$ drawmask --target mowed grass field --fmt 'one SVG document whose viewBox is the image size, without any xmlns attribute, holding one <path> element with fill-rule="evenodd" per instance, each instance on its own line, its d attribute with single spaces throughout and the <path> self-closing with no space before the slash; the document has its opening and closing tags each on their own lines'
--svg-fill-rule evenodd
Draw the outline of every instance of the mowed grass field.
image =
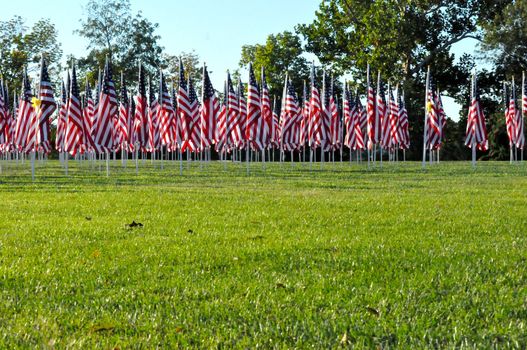
<svg viewBox="0 0 527 350">
<path fill-rule="evenodd" d="M 65 177 L 58 161 L 49 161 L 45 167 L 37 165 L 37 181 L 32 184 L 28 164 L 4 166 L 0 179 L 0 348 L 225 348 L 456 348 L 527 348 L 527 165 L 502 163 L 479 163 L 474 171 L 468 162 L 444 163 L 422 170 L 419 163 L 386 164 L 369 170 L 365 164 L 316 165 L 311 173 L 307 165 L 269 164 L 264 172 L 260 164 L 254 164 L 248 177 L 244 164 L 227 164 L 227 172 L 218 161 L 201 168 L 196 162 L 180 176 L 178 163 L 166 163 L 163 171 L 146 161 L 137 177 L 132 163 L 127 170 L 113 164 L 109 179 L 103 169 L 70 161 L 70 177 Z M 135 221 L 143 227 L 125 226 Z"/>
</svg>

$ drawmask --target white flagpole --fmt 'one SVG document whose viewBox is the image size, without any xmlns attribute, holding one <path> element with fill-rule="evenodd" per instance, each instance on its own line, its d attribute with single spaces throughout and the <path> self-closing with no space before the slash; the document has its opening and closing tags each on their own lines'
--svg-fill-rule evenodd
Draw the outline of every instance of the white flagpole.
<svg viewBox="0 0 527 350">
<path fill-rule="evenodd" d="M 428 65 L 428 68 L 426 78 L 425 96 L 424 125 L 423 146 L 423 152 L 422 167 L 425 168 L 426 166 L 426 153 L 427 129 L 427 121 L 428 115 L 427 111 L 428 97 L 428 93 L 430 74 L 430 68 Z"/>
<path fill-rule="evenodd" d="M 106 174 L 108 178 L 110 173 L 109 169 L 109 165 L 110 157 L 109 151 L 106 151 Z"/>
<path fill-rule="evenodd" d="M 475 131 L 474 129 L 474 134 L 471 141 L 472 155 L 472 165 L 474 169 L 476 166 L 476 148 L 475 135 Z M 470 103 L 472 103 L 473 98 L 474 100 L 476 85 L 476 81 L 475 70 L 474 68 L 472 76 L 471 93 L 471 98 Z"/>
<path fill-rule="evenodd" d="M 386 105 L 386 101 L 384 101 L 385 103 L 383 119 L 381 120 L 379 117 L 379 121 L 381 124 L 380 129 L 381 131 L 379 143 L 379 152 L 380 162 L 380 166 L 382 169 L 383 161 L 383 148 L 382 144 L 383 140 L 383 124 L 386 113 L 385 114 L 387 106 Z M 380 90 L 380 71 L 378 71 L 377 88 L 377 94 L 379 94 Z"/>
<path fill-rule="evenodd" d="M 524 138 L 524 113 L 527 111 L 524 111 L 524 104 L 523 99 L 525 95 L 525 90 L 524 92 L 525 84 L 525 71 L 523 71 L 522 74 L 522 93 L 521 102 L 522 106 L 521 115 L 521 127 L 522 133 L 519 137 Z M 521 160 L 523 163 L 523 148 L 522 146 L 520 153 L 521 151 Z"/>
</svg>

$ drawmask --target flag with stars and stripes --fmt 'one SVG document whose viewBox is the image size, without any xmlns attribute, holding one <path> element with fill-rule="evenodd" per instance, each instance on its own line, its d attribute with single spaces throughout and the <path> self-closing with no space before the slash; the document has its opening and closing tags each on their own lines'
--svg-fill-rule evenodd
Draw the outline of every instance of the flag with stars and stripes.
<svg viewBox="0 0 527 350">
<path fill-rule="evenodd" d="M 84 144 L 83 137 L 84 136 L 82 114 L 80 97 L 75 65 L 73 63 L 72 70 L 70 89 L 68 97 L 67 107 L 65 145 L 65 151 L 74 156 L 81 151 L 82 145 Z"/>
<path fill-rule="evenodd" d="M 441 147 L 442 139 L 442 125 L 439 112 L 437 93 L 430 77 L 430 86 L 428 90 L 427 105 L 427 112 L 428 116 L 427 121 L 427 138 L 426 143 L 427 149 L 438 149 Z"/>
<path fill-rule="evenodd" d="M 218 152 L 222 152 L 227 150 L 227 100 L 226 102 L 227 96 L 227 81 L 224 84 L 224 94 L 223 101 L 220 105 L 220 108 L 217 120 L 217 123 L 215 139 L 215 150 Z"/>
<path fill-rule="evenodd" d="M 96 129 L 94 140 L 96 148 L 98 153 L 106 153 L 114 150 L 115 120 L 117 118 L 118 106 L 117 95 L 115 90 L 115 86 L 112 77 L 112 71 L 111 64 L 107 58 L 105 65 L 99 98 Z"/>
<path fill-rule="evenodd" d="M 57 121 L 56 137 L 55 144 L 55 148 L 60 152 L 65 152 L 65 139 L 67 120 L 67 111 L 68 91 L 65 85 L 64 81 L 62 81 L 60 106 Z"/>
<path fill-rule="evenodd" d="M 239 79 L 237 88 L 238 108 L 238 124 L 240 128 L 241 138 L 237 146 L 240 150 L 247 146 L 247 140 L 245 131 L 247 123 L 247 105 L 244 93 L 243 83 Z"/>
<path fill-rule="evenodd" d="M 314 149 L 324 144 L 326 135 L 325 126 L 322 117 L 322 107 L 321 103 L 319 90 L 316 81 L 314 64 L 311 70 L 311 93 L 309 107 L 309 115 L 308 138 L 308 142 L 310 147 Z"/>
<path fill-rule="evenodd" d="M 34 111 L 31 100 L 33 96 L 30 86 L 29 79 L 27 75 L 27 71 L 24 70 L 23 77 L 22 90 L 19 101 L 18 109 L 16 115 L 15 137 L 14 139 L 16 150 L 21 151 L 25 151 L 27 146 L 30 126 Z M 30 138 L 33 144 L 37 134 L 33 134 Z"/>
<path fill-rule="evenodd" d="M 404 92 L 398 96 L 399 110 L 399 116 L 398 131 L 400 143 L 399 147 L 406 150 L 409 149 L 410 141 L 408 115 L 404 100 Z"/>
<path fill-rule="evenodd" d="M 6 127 L 8 120 L 7 121 L 8 115 L 8 110 L 6 92 L 4 80 L 0 80 L 0 152 L 4 152 L 6 143 Z"/>
<path fill-rule="evenodd" d="M 87 79 L 86 80 L 85 93 L 84 97 L 83 112 L 83 140 L 84 142 L 83 147 L 84 151 L 93 152 L 95 151 L 95 145 L 92 132 L 93 128 L 93 124 L 95 111 L 94 102 L 92 95 L 91 88 Z"/>
<path fill-rule="evenodd" d="M 261 75 L 261 117 L 262 115 L 261 139 L 263 148 L 269 148 L 271 145 L 271 133 L 270 133 L 272 126 L 272 115 L 271 104 L 268 85 L 266 79 L 265 70 L 262 66 Z"/>
<path fill-rule="evenodd" d="M 135 102 L 133 134 L 132 140 L 133 142 L 134 148 L 137 152 L 138 150 L 145 151 L 148 145 L 148 121 L 147 114 L 148 104 L 146 95 L 144 70 L 142 64 L 139 65 L 138 82 L 138 89 L 137 94 L 135 98 Z"/>
<path fill-rule="evenodd" d="M 148 111 L 147 115 L 148 133 L 148 141 L 149 141 L 147 149 L 148 152 L 154 152 L 160 148 L 161 144 L 161 140 L 160 136 L 159 127 L 158 112 L 159 102 L 158 98 L 156 98 L 153 87 L 151 83 L 151 79 L 149 76 L 148 81 Z"/>
<path fill-rule="evenodd" d="M 176 89 L 172 85 L 171 94 L 172 104 L 174 111 L 173 117 L 171 118 L 170 127 L 170 137 L 172 141 L 168 148 L 172 152 L 176 151 L 178 148 L 181 149 L 182 143 L 182 129 L 181 118 L 179 118 L 178 105 L 177 100 Z"/>
<path fill-rule="evenodd" d="M 333 86 L 333 77 L 331 81 L 329 104 L 329 111 L 331 119 L 330 121 L 331 149 L 334 150 L 339 150 L 342 145 L 342 125 L 339 113 L 338 104 L 337 100 L 335 97 Z"/>
<path fill-rule="evenodd" d="M 200 106 L 194 86 L 193 80 L 189 77 L 188 81 L 189 97 L 189 107 L 190 115 L 189 134 L 190 141 L 189 146 L 190 151 L 195 152 L 200 151 L 201 141 L 200 114 Z"/>
<path fill-rule="evenodd" d="M 28 147 L 25 151 L 30 151 L 32 147 L 36 150 L 40 150 L 47 154 L 51 153 L 50 132 L 50 118 L 56 109 L 56 105 L 53 94 L 53 89 L 50 81 L 46 63 L 42 56 L 41 62 L 40 81 L 38 97 L 39 102 L 35 108 L 34 123 L 28 139 Z M 31 147 L 29 141 L 35 137 L 36 144 Z"/>
<path fill-rule="evenodd" d="M 387 148 L 393 149 L 401 143 L 399 137 L 398 129 L 399 121 L 399 105 L 397 101 L 394 96 L 393 90 L 390 88 L 389 92 L 388 115 L 389 123 L 389 143 Z"/>
<path fill-rule="evenodd" d="M 157 118 L 159 126 L 160 142 L 162 146 L 166 146 L 167 148 L 172 145 L 173 140 L 173 136 L 171 132 L 172 119 L 174 119 L 175 112 L 171 97 L 165 82 L 163 73 L 160 71 L 160 78 L 159 93 L 158 97 L 159 103 L 157 113 Z"/>
<path fill-rule="evenodd" d="M 300 126 L 301 116 L 298 104 L 298 99 L 290 80 L 286 78 L 284 97 L 282 104 L 282 110 L 280 132 L 281 147 L 282 151 L 291 151 L 296 150 L 299 146 Z"/>
<path fill-rule="evenodd" d="M 242 143 L 243 143 L 243 138 L 240 125 L 239 113 L 239 109 L 238 98 L 234 90 L 234 88 L 229 71 L 227 74 L 227 115 L 227 137 L 228 141 L 229 149 L 233 149 Z"/>
<path fill-rule="evenodd" d="M 368 65 L 367 76 L 367 102 L 366 106 L 367 122 L 367 133 L 368 139 L 367 144 L 367 148 L 371 150 L 374 145 L 378 143 L 380 138 L 379 131 L 379 121 L 377 117 L 376 106 L 375 93 L 373 88 L 370 82 L 370 71 Z"/>
<path fill-rule="evenodd" d="M 205 64 L 203 70 L 202 96 L 201 103 L 202 103 L 200 113 L 200 150 L 202 151 L 211 148 L 214 140 L 216 124 L 220 106 L 215 94 L 215 92 L 211 82 Z"/>
<path fill-rule="evenodd" d="M 485 117 L 479 102 L 479 96 L 477 92 L 477 80 L 475 74 L 473 74 L 472 79 L 471 99 L 471 103 L 467 120 L 466 134 L 465 145 L 470 148 L 476 146 L 478 150 L 485 151 L 488 149 L 488 142 L 485 121 Z"/>
<path fill-rule="evenodd" d="M 129 121 L 129 99 L 123 72 L 121 72 L 121 84 L 119 106 L 119 113 L 117 125 L 116 130 L 116 138 L 115 142 L 118 147 L 123 150 L 128 150 L 129 148 L 128 142 L 129 138 L 129 127 L 128 129 Z"/>
<path fill-rule="evenodd" d="M 249 64 L 249 81 L 247 87 L 247 119 L 245 132 L 246 138 L 253 150 L 260 151 L 263 147 L 261 138 L 262 126 L 261 103 L 259 88 L 253 71 L 252 64 Z"/>
</svg>

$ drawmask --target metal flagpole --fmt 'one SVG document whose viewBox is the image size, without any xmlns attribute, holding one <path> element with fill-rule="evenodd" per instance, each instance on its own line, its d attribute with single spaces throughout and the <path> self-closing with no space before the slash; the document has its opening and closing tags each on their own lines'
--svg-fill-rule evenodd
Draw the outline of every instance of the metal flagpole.
<svg viewBox="0 0 527 350">
<path fill-rule="evenodd" d="M 385 102 L 384 110 L 383 113 L 384 111 L 383 119 L 379 118 L 379 122 L 381 123 L 380 130 L 381 130 L 379 144 L 379 149 L 380 165 L 382 169 L 383 161 L 383 148 L 382 144 L 383 138 L 383 125 L 384 119 L 386 115 L 386 109 L 387 107 Z M 377 88 L 377 94 L 379 94 L 380 90 L 380 71 L 378 71 Z"/>
<path fill-rule="evenodd" d="M 368 109 L 368 101 L 370 82 L 370 71 L 369 62 L 367 65 L 367 94 L 366 109 Z M 366 140 L 367 144 L 366 146 L 367 150 L 368 170 L 370 167 L 370 154 L 371 140 Z M 368 129 L 367 131 L 367 135 L 365 136 L 369 137 Z M 357 90 L 356 93 L 358 92 Z"/>
<path fill-rule="evenodd" d="M 472 165 L 474 169 L 476 166 L 476 144 L 475 140 L 476 140 L 475 130 L 473 130 L 474 135 L 473 136 L 471 141 L 472 155 Z M 474 68 L 472 75 L 471 94 L 471 98 L 470 102 L 471 104 L 473 99 L 474 99 L 476 87 L 476 81 L 475 70 Z"/>
<path fill-rule="evenodd" d="M 517 147 L 516 145 L 517 135 L 513 135 L 513 157 L 514 161 L 517 161 Z M 514 76 L 512 76 L 512 85 L 511 96 L 514 103 L 516 106 L 515 81 Z M 512 116 L 515 120 L 516 116 L 517 115 L 513 115 L 515 116 Z M 515 111 L 516 113 L 516 109 L 515 107 Z M 515 129 L 514 127 L 514 131 L 516 131 Z"/>
<path fill-rule="evenodd" d="M 525 95 L 525 90 L 524 92 L 525 86 L 525 71 L 523 71 L 522 74 L 522 97 L 521 101 L 522 106 L 521 113 L 521 126 L 520 131 L 521 129 L 522 133 L 519 137 L 524 138 L 524 113 L 527 111 L 524 111 L 524 103 L 523 99 Z M 525 147 L 522 147 L 520 151 L 521 153 L 521 160 L 523 163 L 523 148 Z"/>
<path fill-rule="evenodd" d="M 427 127 L 427 122 L 428 114 L 427 110 L 428 106 L 428 91 L 429 87 L 430 71 L 430 66 L 428 66 L 428 68 L 426 78 L 425 96 L 424 123 L 423 147 L 423 152 L 422 167 L 425 168 L 426 166 L 426 152 L 427 132 L 428 132 Z"/>
</svg>

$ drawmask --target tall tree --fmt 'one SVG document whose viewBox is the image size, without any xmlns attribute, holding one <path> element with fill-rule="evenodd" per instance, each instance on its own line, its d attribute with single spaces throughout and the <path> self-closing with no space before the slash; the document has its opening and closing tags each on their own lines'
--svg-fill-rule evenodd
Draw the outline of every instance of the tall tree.
<svg viewBox="0 0 527 350">
<path fill-rule="evenodd" d="M 57 82 L 60 69 L 60 59 L 62 55 L 61 45 L 57 40 L 58 33 L 53 23 L 48 19 L 42 19 L 38 21 L 30 28 L 25 25 L 25 21 L 21 16 L 16 16 L 9 20 L 0 22 L 0 74 L 9 84 L 17 89 L 21 86 L 22 80 L 22 71 L 27 65 L 29 73 L 38 71 L 41 54 L 44 54 L 49 65 L 49 71 L 52 81 Z"/>
<path fill-rule="evenodd" d="M 182 52 L 178 55 L 172 55 L 168 54 L 164 55 L 163 61 L 165 65 L 163 66 L 167 71 L 167 82 L 174 86 L 178 86 L 179 82 L 179 61 L 181 57 L 181 59 L 184 66 L 184 70 L 186 74 L 186 80 L 190 77 L 194 80 L 196 89 L 200 90 L 203 71 L 202 63 L 200 63 L 199 55 L 194 51 L 189 52 Z"/>
<path fill-rule="evenodd" d="M 157 76 L 158 70 L 162 63 L 162 55 L 163 49 L 158 43 L 160 36 L 155 33 L 158 24 L 150 22 L 139 11 L 135 16 L 131 13 L 130 0 L 89 0 L 85 8 L 85 18 L 81 19 L 81 27 L 75 32 L 88 40 L 88 49 L 90 50 L 86 56 L 78 59 L 78 65 L 81 72 L 88 76 L 90 82 L 96 83 L 98 69 L 104 65 L 106 55 L 110 58 L 115 71 L 124 73 L 125 80 L 132 81 L 136 79 L 138 65 L 141 61 L 146 72 L 153 76 Z"/>
<path fill-rule="evenodd" d="M 521 76 L 521 70 L 527 70 L 527 1 L 506 1 L 509 2 L 501 11 L 496 12 L 490 17 L 482 23 L 485 33 L 483 40 L 482 49 L 485 54 L 485 58 L 493 64 L 498 72 L 502 74 L 506 74 L 510 77 L 513 73 L 517 73 L 517 78 Z"/>
<path fill-rule="evenodd" d="M 307 41 L 306 50 L 315 54 L 323 64 L 331 64 L 334 70 L 351 73 L 356 77 L 360 77 L 360 85 L 364 85 L 366 67 L 369 63 L 373 72 L 380 71 L 384 81 L 395 83 L 402 82 L 408 101 L 409 121 L 412 141 L 409 156 L 417 158 L 422 148 L 422 140 L 424 107 L 422 102 L 424 91 L 424 77 L 427 66 L 431 66 L 434 79 L 442 93 L 464 101 L 465 97 L 464 87 L 467 83 L 474 61 L 472 57 L 466 56 L 457 59 L 451 52 L 452 45 L 470 38 L 481 40 L 483 36 L 481 25 L 504 7 L 509 0 L 498 1 L 488 0 L 380 0 L 376 1 L 356 0 L 323 0 L 312 23 L 298 25 L 297 30 Z M 447 127 L 447 137 L 453 137 L 457 143 L 462 142 L 456 125 L 451 121 Z M 454 149 L 460 149 L 457 144 Z"/>
<path fill-rule="evenodd" d="M 274 35 L 272 34 L 267 37 L 266 44 L 244 45 L 241 52 L 240 67 L 246 67 L 251 61 L 256 72 L 260 72 L 261 68 L 265 67 L 267 80 L 270 91 L 270 95 L 281 96 L 284 82 L 285 73 L 288 72 L 294 83 L 296 91 L 302 91 L 303 79 L 308 79 L 309 75 L 309 66 L 307 60 L 303 55 L 304 51 L 302 47 L 302 43 L 298 35 L 287 31 Z"/>
</svg>

